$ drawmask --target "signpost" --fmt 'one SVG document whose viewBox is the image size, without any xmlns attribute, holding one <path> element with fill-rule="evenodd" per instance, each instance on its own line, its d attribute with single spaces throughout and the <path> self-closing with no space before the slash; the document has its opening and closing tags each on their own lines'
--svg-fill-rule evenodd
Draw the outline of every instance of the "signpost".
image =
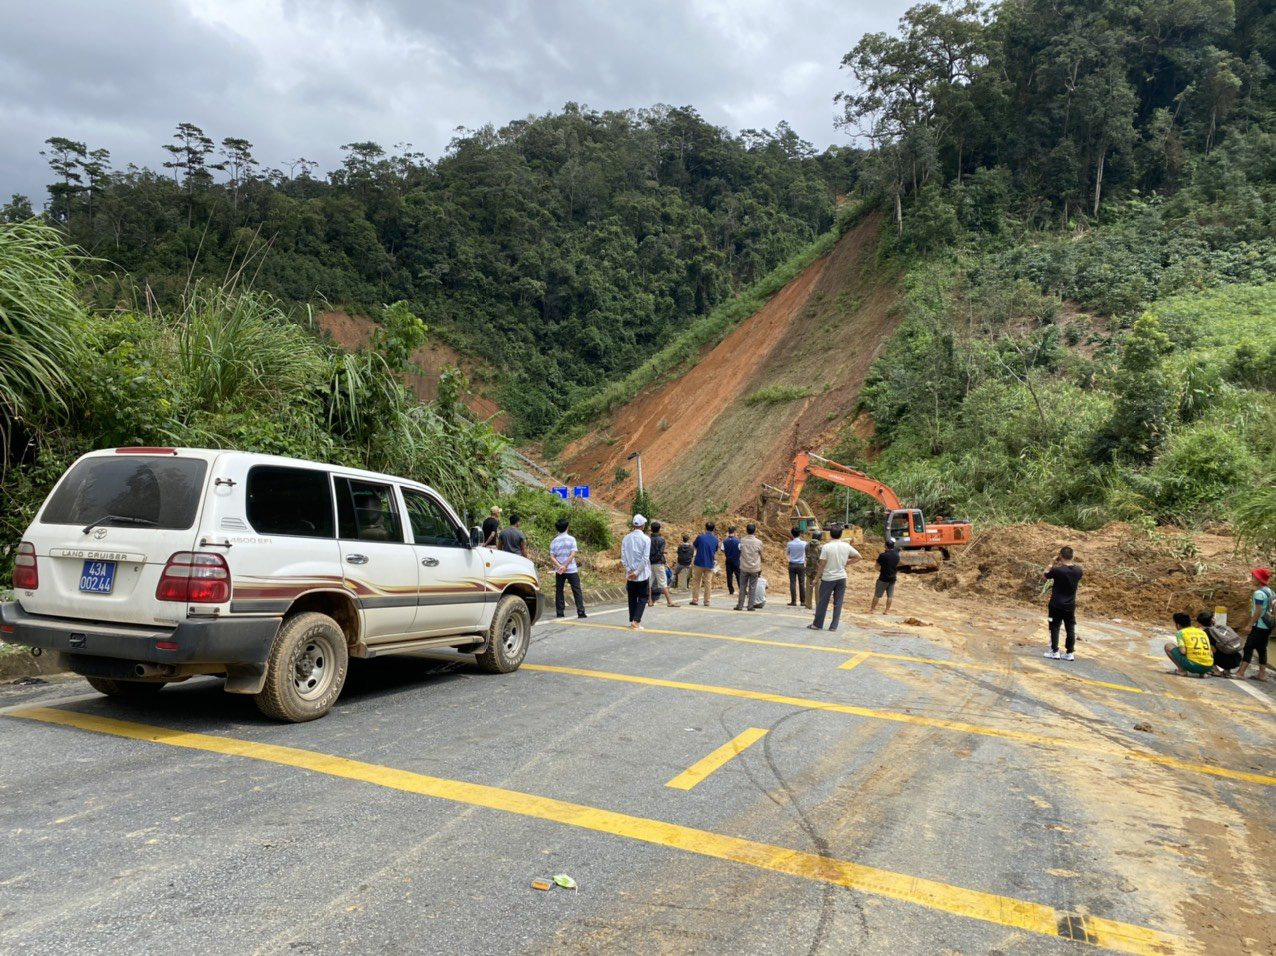
<svg viewBox="0 0 1276 956">
<path fill-rule="evenodd" d="M 590 499 L 590 486 L 586 485 L 578 485 L 572 487 L 572 497 L 576 499 Z"/>
<path fill-rule="evenodd" d="M 559 497 L 564 500 L 567 500 L 569 496 L 569 489 L 565 486 L 559 486 L 551 488 L 551 493 Z"/>
</svg>

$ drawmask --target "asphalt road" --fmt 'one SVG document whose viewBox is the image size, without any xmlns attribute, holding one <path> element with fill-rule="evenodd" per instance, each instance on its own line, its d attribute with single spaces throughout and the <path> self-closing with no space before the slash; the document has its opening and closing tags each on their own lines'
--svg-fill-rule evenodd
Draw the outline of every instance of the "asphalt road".
<svg viewBox="0 0 1276 956">
<path fill-rule="evenodd" d="M 463 662 L 416 657 L 357 662 L 335 712 L 314 724 L 276 725 L 211 680 L 187 681 L 139 704 L 97 697 L 78 680 L 0 691 L 0 951 L 26 954 L 672 952 L 819 953 L 1078 952 L 1088 944 L 1130 952 L 1269 952 L 1276 936 L 1270 844 L 1276 767 L 1271 709 L 1221 682 L 1174 681 L 1145 655 L 1094 651 L 1063 670 L 1030 646 L 993 651 L 958 630 L 939 636 L 857 616 L 837 634 L 805 630 L 805 613 L 774 604 L 754 613 L 683 607 L 650 611 L 645 633 L 628 632 L 623 609 L 595 609 L 589 620 L 539 624 L 525 668 L 510 676 L 485 675 Z M 1205 882 L 1204 907 L 1244 906 L 1243 920 L 1184 904 L 1185 888 Z M 535 891 L 533 879 L 570 874 L 579 890 Z M 1243 749 L 1219 748 L 1222 735 L 1251 742 Z"/>
</svg>

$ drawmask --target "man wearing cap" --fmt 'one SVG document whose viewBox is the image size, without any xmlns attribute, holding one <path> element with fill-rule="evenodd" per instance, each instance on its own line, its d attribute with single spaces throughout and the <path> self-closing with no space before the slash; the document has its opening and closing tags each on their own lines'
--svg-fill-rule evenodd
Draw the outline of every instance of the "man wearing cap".
<svg viewBox="0 0 1276 956">
<path fill-rule="evenodd" d="M 650 558 L 650 542 L 643 530 L 647 519 L 640 514 L 635 514 L 632 519 L 633 530 L 622 540 L 621 559 L 626 571 L 626 586 L 628 601 L 630 628 L 642 631 L 641 619 L 648 602 L 651 571 Z"/>
<path fill-rule="evenodd" d="M 1236 678 L 1243 678 L 1256 651 L 1259 659 L 1258 673 L 1252 679 L 1265 682 L 1267 678 L 1267 657 L 1268 645 L 1276 619 L 1276 596 L 1270 586 L 1271 572 L 1266 568 L 1256 568 L 1251 573 L 1251 581 L 1255 588 L 1251 600 L 1251 615 L 1248 635 L 1242 654 L 1242 662 L 1236 673 Z"/>
<path fill-rule="evenodd" d="M 822 544 L 822 532 L 814 529 L 806 545 L 805 567 L 807 579 L 806 595 L 804 605 L 808 609 L 813 609 L 816 591 L 818 590 L 819 573 L 818 569 Z"/>
</svg>

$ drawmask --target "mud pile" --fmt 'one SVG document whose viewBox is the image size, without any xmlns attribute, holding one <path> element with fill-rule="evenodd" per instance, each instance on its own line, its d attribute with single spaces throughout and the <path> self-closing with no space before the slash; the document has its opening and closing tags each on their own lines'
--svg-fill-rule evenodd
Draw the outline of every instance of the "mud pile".
<svg viewBox="0 0 1276 956">
<path fill-rule="evenodd" d="M 1040 575 L 1063 544 L 1072 546 L 1085 573 L 1078 598 L 1083 614 L 1164 624 L 1173 612 L 1181 610 L 1194 614 L 1200 609 L 1227 606 L 1232 623 L 1248 621 L 1249 596 L 1249 566 L 1234 554 L 1234 539 L 1227 535 L 1185 532 L 1175 528 L 1147 529 L 1117 522 L 1090 533 L 1039 523 L 977 531 L 971 545 L 936 572 L 919 578 L 925 585 L 955 596 L 1046 605 L 1048 593 Z"/>
</svg>

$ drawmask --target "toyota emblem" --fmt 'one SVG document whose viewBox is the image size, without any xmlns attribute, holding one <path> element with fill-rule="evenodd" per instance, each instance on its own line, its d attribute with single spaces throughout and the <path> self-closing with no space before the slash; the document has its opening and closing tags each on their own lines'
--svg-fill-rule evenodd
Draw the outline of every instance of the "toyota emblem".
<svg viewBox="0 0 1276 956">
<path fill-rule="evenodd" d="M 99 527 L 94 530 L 93 535 L 95 539 L 101 540 L 107 535 L 108 529 L 104 527 Z"/>
</svg>

